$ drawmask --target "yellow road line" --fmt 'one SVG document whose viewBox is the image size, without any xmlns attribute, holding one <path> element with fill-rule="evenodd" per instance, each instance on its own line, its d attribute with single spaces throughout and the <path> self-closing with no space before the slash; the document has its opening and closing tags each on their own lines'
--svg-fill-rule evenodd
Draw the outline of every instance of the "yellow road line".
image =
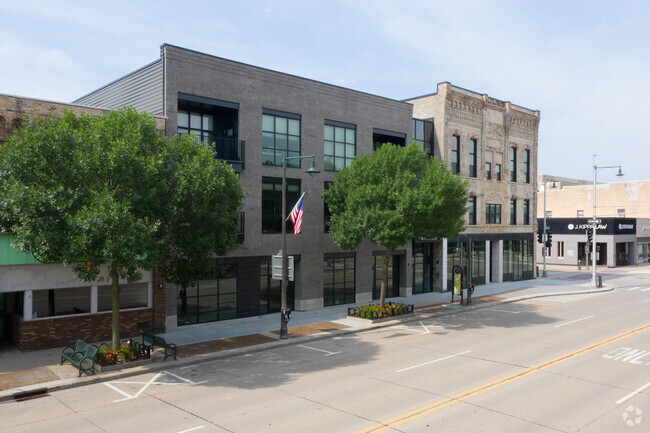
<svg viewBox="0 0 650 433">
<path fill-rule="evenodd" d="M 449 397 L 444 398 L 435 402 L 407 412 L 392 418 L 380 422 L 367 428 L 360 430 L 354 433 L 376 433 L 384 431 L 388 429 L 449 406 L 453 404 L 496 388 L 547 368 L 577 357 L 602 347 L 629 337 L 650 329 L 650 323 L 642 326 L 568 353 L 489 382 L 461 392 Z"/>
</svg>

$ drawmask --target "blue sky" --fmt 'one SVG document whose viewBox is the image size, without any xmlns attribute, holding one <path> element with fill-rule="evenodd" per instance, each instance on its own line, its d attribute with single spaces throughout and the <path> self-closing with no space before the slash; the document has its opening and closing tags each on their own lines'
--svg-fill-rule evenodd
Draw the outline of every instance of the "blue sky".
<svg viewBox="0 0 650 433">
<path fill-rule="evenodd" d="M 159 58 L 160 44 L 168 43 L 227 58 L 400 100 L 434 92 L 438 83 L 444 81 L 541 112 L 538 172 L 558 176 L 592 179 L 592 154 L 597 154 L 597 165 L 622 165 L 626 180 L 650 179 L 645 160 L 650 151 L 644 128 L 648 119 L 650 53 L 650 1 L 482 1 L 390 0 L 164 1 L 26 1 L 20 2 L 0 2 L 0 93 L 68 102 Z M 615 170 L 601 170 L 598 181 L 616 181 Z"/>
</svg>

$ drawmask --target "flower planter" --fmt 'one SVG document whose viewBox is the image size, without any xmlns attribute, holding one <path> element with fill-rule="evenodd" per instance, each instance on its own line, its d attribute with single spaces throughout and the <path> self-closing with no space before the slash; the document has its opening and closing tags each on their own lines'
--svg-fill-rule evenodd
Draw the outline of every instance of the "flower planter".
<svg viewBox="0 0 650 433">
<path fill-rule="evenodd" d="M 116 364 L 101 366 L 103 365 L 97 364 L 95 366 L 95 370 L 97 373 L 104 372 L 118 371 L 119 370 L 135 367 L 152 363 L 152 359 L 139 359 L 139 360 L 117 363 Z"/>
<path fill-rule="evenodd" d="M 402 304 L 404 303 L 395 304 L 391 302 L 387 302 L 383 308 L 378 305 L 380 304 L 363 305 L 358 307 L 348 307 L 348 317 L 360 319 L 374 323 L 392 320 L 400 317 L 411 316 L 414 314 L 414 304 Z"/>
<path fill-rule="evenodd" d="M 361 321 L 372 324 L 386 322 L 398 319 L 415 316 L 414 315 L 414 313 L 406 313 L 408 314 L 404 314 L 375 319 L 371 319 L 358 317 L 354 316 L 347 316 L 348 319 L 352 319 Z"/>
</svg>

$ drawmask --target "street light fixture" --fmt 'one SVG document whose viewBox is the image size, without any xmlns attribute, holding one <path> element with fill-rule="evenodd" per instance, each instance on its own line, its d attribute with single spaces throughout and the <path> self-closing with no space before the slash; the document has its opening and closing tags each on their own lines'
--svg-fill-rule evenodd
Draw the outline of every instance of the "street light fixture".
<svg viewBox="0 0 650 433">
<path fill-rule="evenodd" d="M 283 151 L 282 158 L 283 175 L 282 180 L 282 204 L 281 202 L 282 212 L 281 261 L 282 266 L 281 279 L 281 318 L 280 339 L 288 339 L 288 329 L 287 325 L 290 316 L 290 312 L 287 307 L 287 264 L 286 241 L 286 221 L 287 217 L 286 212 L 286 172 L 287 162 L 291 160 L 311 158 L 311 166 L 306 172 L 312 177 L 321 172 L 315 166 L 314 155 L 304 156 L 287 156 Z"/>
<path fill-rule="evenodd" d="M 596 164 L 596 153 L 593 156 L 593 217 L 592 222 L 593 226 L 592 231 L 592 278 L 592 286 L 596 287 L 597 285 L 596 255 L 597 251 L 596 230 L 597 226 L 596 209 L 596 194 L 597 174 L 598 170 L 608 168 L 618 168 L 618 172 L 616 175 L 618 178 L 623 176 L 622 170 L 620 165 L 608 166 L 604 166 L 598 167 Z"/>
</svg>

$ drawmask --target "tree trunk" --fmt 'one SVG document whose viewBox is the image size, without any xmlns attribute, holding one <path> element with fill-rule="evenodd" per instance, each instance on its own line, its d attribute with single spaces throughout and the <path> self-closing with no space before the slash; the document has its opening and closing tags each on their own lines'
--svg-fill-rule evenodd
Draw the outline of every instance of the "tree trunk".
<svg viewBox="0 0 650 433">
<path fill-rule="evenodd" d="M 392 252 L 392 248 L 387 248 L 386 253 L 384 257 L 383 264 L 382 280 L 380 292 L 380 307 L 383 308 L 385 304 L 385 300 L 386 296 L 388 279 L 388 268 L 389 262 Z"/>
<path fill-rule="evenodd" d="M 116 351 L 120 348 L 120 335 L 119 298 L 119 274 L 116 268 L 112 264 L 110 273 L 112 281 L 112 342 L 113 350 Z"/>
</svg>

